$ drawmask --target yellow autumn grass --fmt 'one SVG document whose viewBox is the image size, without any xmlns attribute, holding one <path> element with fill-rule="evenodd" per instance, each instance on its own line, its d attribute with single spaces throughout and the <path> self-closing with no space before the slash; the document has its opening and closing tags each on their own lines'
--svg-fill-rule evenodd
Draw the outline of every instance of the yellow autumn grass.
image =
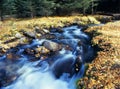
<svg viewBox="0 0 120 89">
<path fill-rule="evenodd" d="M 0 35 L 1 35 L 0 37 L 2 37 L 2 35 L 7 34 L 12 34 L 9 32 L 14 31 L 18 31 L 22 29 L 27 30 L 33 30 L 34 26 L 36 25 L 40 27 L 41 29 L 45 28 L 56 27 L 54 28 L 58 27 L 62 27 L 66 25 L 69 25 L 73 23 L 81 24 L 83 25 L 92 23 L 97 24 L 101 23 L 94 18 L 95 17 L 89 16 L 71 16 L 59 17 L 55 16 L 57 17 L 43 17 L 39 18 L 27 19 L 15 19 L 7 20 L 3 22 L 0 22 Z"/>
<path fill-rule="evenodd" d="M 81 83 L 85 88 L 86 89 L 93 89 L 95 87 L 97 89 L 118 89 L 120 85 L 120 76 L 119 78 L 120 70 L 120 21 L 116 21 L 118 22 L 112 22 L 108 23 L 103 26 L 99 26 L 91 27 L 86 30 L 86 32 L 91 33 L 92 36 L 94 36 L 92 40 L 95 46 L 96 45 L 102 49 L 98 51 L 98 55 L 93 62 L 89 64 L 89 67 L 87 71 L 86 72 L 86 76 L 81 79 L 78 83 L 79 86 L 81 86 Z M 83 89 L 82 87 L 81 89 Z"/>
</svg>

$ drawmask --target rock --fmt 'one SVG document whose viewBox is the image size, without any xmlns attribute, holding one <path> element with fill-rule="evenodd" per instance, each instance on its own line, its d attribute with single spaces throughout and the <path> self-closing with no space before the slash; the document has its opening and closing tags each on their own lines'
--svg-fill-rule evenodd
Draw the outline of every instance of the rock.
<svg viewBox="0 0 120 89">
<path fill-rule="evenodd" d="M 49 31 L 54 32 L 63 33 L 65 31 L 61 28 L 63 27 L 59 27 L 52 29 Z"/>
<path fill-rule="evenodd" d="M 46 33 L 42 30 L 38 29 L 37 29 L 35 31 L 40 34 L 43 35 Z"/>
<path fill-rule="evenodd" d="M 36 33 L 34 32 L 28 32 L 23 30 L 21 31 L 24 36 L 30 38 L 35 39 L 36 37 Z"/>
<path fill-rule="evenodd" d="M 22 39 L 22 35 L 20 33 L 16 33 L 15 36 L 15 37 L 20 39 L 21 37 Z"/>
<path fill-rule="evenodd" d="M 10 38 L 3 43 L 6 44 L 7 44 L 15 42 L 19 39 L 14 37 L 8 37 Z"/>
<path fill-rule="evenodd" d="M 8 62 L 4 61 L 6 62 L 2 62 L 2 66 L 6 66 L 1 68 L 0 66 L 0 86 L 7 86 L 8 85 L 17 79 L 18 75 L 17 73 L 18 69 L 22 66 L 16 63 L 12 63 L 11 65 L 11 62 Z"/>
<path fill-rule="evenodd" d="M 90 23 L 99 24 L 101 23 L 94 18 L 94 17 L 89 16 L 87 17 L 89 22 Z"/>
<path fill-rule="evenodd" d="M 40 56 L 42 57 L 39 59 L 44 60 L 48 57 L 46 56 Z"/>
<path fill-rule="evenodd" d="M 22 44 L 29 42 L 27 41 L 29 40 L 25 37 L 23 37 L 19 39 L 19 43 Z"/>
<path fill-rule="evenodd" d="M 57 32 L 62 33 L 64 32 L 62 28 L 63 27 L 58 27 L 57 30 Z"/>
<path fill-rule="evenodd" d="M 45 56 L 49 56 L 48 55 L 50 52 L 51 51 L 47 49 L 43 46 L 42 46 L 35 48 L 35 57 L 38 58 L 45 55 Z"/>
<path fill-rule="evenodd" d="M 6 71 L 4 69 L 0 69 L 0 82 L 2 78 L 6 75 Z"/>
<path fill-rule="evenodd" d="M 38 39 L 42 37 L 42 34 L 38 33 L 36 34 L 36 38 L 38 38 Z"/>
<path fill-rule="evenodd" d="M 48 40 L 53 39 L 55 38 L 55 35 L 51 34 L 46 34 L 40 37 L 42 38 L 39 39 L 50 39 Z"/>
<path fill-rule="evenodd" d="M 23 51 L 28 55 L 34 55 L 35 53 L 35 51 L 33 49 L 27 48 Z"/>
<path fill-rule="evenodd" d="M 7 59 L 13 61 L 18 61 L 20 57 L 21 56 L 16 54 L 10 53 L 9 52 L 6 56 Z"/>
<path fill-rule="evenodd" d="M 6 44 L 0 44 L 0 47 L 5 50 L 9 49 L 10 47 Z"/>
<path fill-rule="evenodd" d="M 56 78 L 60 78 L 64 73 L 69 75 L 69 77 L 73 76 L 74 72 L 75 74 L 74 67 L 73 68 L 74 61 L 72 57 L 70 58 L 58 60 L 56 60 L 54 64 L 51 69 L 52 69 L 52 71 Z"/>
<path fill-rule="evenodd" d="M 65 50 L 69 50 L 72 51 L 74 49 L 68 45 L 66 45 L 65 48 Z"/>
<path fill-rule="evenodd" d="M 61 45 L 60 45 L 57 43 L 50 41 L 45 41 L 43 44 L 44 47 L 51 51 L 57 51 L 61 49 L 62 48 Z"/>
<path fill-rule="evenodd" d="M 75 61 L 74 66 L 75 73 L 78 73 L 80 70 L 82 66 L 82 60 L 80 55 L 78 56 L 77 57 Z"/>
<path fill-rule="evenodd" d="M 23 66 L 16 63 L 6 62 L 4 63 L 6 64 L 4 69 L 3 72 L 4 73 L 3 80 L 3 84 L 2 82 L 3 86 L 6 86 L 10 84 L 17 79 L 18 75 L 17 71 Z"/>
<path fill-rule="evenodd" d="M 0 47 L 0 56 L 1 56 L 6 53 L 5 47 L 4 49 L 1 45 Z"/>
<path fill-rule="evenodd" d="M 34 30 L 40 30 L 39 26 L 34 26 Z"/>
<path fill-rule="evenodd" d="M 4 69 L 0 69 L 0 87 L 4 85 L 6 77 L 6 71 Z"/>
<path fill-rule="evenodd" d="M 35 27 L 35 31 L 38 33 L 39 33 L 43 35 L 49 33 L 51 32 L 47 29 L 42 29 L 42 31 L 39 27 Z"/>
<path fill-rule="evenodd" d="M 46 29 L 43 29 L 43 30 L 46 34 L 49 33 L 50 33 L 50 31 Z"/>
<path fill-rule="evenodd" d="M 35 49 L 36 54 L 37 53 L 46 54 L 50 52 L 50 51 L 43 46 L 41 46 Z"/>
</svg>

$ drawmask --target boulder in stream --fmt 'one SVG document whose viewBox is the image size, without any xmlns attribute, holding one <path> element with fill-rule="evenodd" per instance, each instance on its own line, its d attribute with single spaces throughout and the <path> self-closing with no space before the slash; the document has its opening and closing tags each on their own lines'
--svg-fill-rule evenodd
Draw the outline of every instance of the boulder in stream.
<svg viewBox="0 0 120 89">
<path fill-rule="evenodd" d="M 35 48 L 35 51 L 36 53 L 45 54 L 49 53 L 50 51 L 43 46 L 42 46 Z"/>
<path fill-rule="evenodd" d="M 26 37 L 34 39 L 36 38 L 36 33 L 34 32 L 29 32 L 22 30 L 21 29 L 22 34 Z"/>
<path fill-rule="evenodd" d="M 50 41 L 45 41 L 43 44 L 44 47 L 51 51 L 57 51 L 61 49 L 62 48 L 60 44 Z"/>
<path fill-rule="evenodd" d="M 18 61 L 20 57 L 20 55 L 11 53 L 8 53 L 6 56 L 7 59 L 11 61 Z"/>
<path fill-rule="evenodd" d="M 49 33 L 51 32 L 47 29 L 41 29 L 43 30 L 39 29 L 36 28 L 35 30 L 36 32 L 42 34 L 40 35 L 44 35 Z"/>
</svg>

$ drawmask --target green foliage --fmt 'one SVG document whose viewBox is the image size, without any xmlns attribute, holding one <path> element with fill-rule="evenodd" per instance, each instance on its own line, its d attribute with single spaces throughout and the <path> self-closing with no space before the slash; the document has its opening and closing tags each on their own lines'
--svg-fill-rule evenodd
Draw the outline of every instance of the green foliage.
<svg viewBox="0 0 120 89">
<path fill-rule="evenodd" d="M 52 14 L 53 12 L 52 13 L 52 9 L 54 5 L 55 4 L 51 1 L 45 0 L 15 0 L 15 4 L 16 12 L 19 18 L 20 17 L 28 17 L 43 16 L 47 16 Z"/>
<path fill-rule="evenodd" d="M 14 0 L 6 0 L 4 4 L 5 13 L 11 15 L 13 15 L 14 14 L 16 10 L 15 9 L 15 5 Z"/>
<path fill-rule="evenodd" d="M 5 0 L 0 0 L 0 18 L 1 22 L 3 19 L 4 7 Z"/>
<path fill-rule="evenodd" d="M 94 3 L 98 1 L 99 0 L 0 0 L 0 10 L 2 14 L 4 10 L 4 12 L 5 14 L 10 15 L 16 15 L 18 17 L 28 17 L 43 16 L 58 15 L 71 14 L 69 13 L 75 12 L 84 13 L 84 14 L 89 11 L 93 12 L 95 10 L 93 10 L 94 8 L 97 4 Z"/>
<path fill-rule="evenodd" d="M 28 5 L 27 1 L 29 0 L 16 0 L 14 1 L 15 3 L 15 7 L 16 13 L 18 17 L 28 17 L 29 15 L 29 9 L 27 5 Z"/>
<path fill-rule="evenodd" d="M 34 5 L 33 4 L 34 8 L 34 9 L 37 16 L 45 16 L 52 15 L 53 14 L 54 2 L 53 1 L 43 0 L 35 0 L 33 1 Z"/>
<path fill-rule="evenodd" d="M 84 15 L 87 11 L 91 11 L 92 14 L 94 8 L 97 4 L 95 3 L 99 0 L 64 0 L 58 1 L 60 0 L 54 0 L 55 4 L 56 12 L 59 12 L 55 14 L 58 14 L 63 13 L 67 14 L 73 12 L 77 12 L 84 13 Z"/>
</svg>

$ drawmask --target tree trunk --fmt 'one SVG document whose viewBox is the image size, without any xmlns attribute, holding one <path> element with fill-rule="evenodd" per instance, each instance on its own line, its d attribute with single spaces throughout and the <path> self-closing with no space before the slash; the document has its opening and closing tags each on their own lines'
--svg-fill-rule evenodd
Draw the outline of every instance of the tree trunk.
<svg viewBox="0 0 120 89">
<path fill-rule="evenodd" d="M 92 1 L 92 3 L 91 14 L 94 14 L 94 4 L 93 0 Z"/>
<path fill-rule="evenodd" d="M 83 9 L 83 13 L 85 16 L 86 12 L 85 8 L 83 8 Z"/>
<path fill-rule="evenodd" d="M 0 12 L 0 20 L 3 21 L 4 19 L 3 18 L 3 14 L 1 9 Z"/>
</svg>

